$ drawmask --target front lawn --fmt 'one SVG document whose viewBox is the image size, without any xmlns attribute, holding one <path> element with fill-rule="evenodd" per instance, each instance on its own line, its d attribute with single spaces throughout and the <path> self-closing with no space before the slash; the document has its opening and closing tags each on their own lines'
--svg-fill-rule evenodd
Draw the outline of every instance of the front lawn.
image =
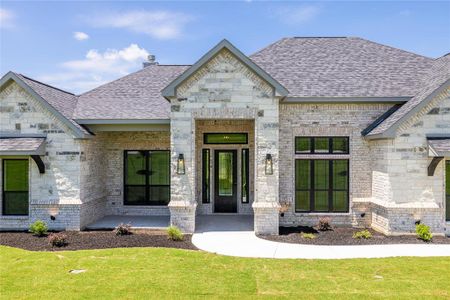
<svg viewBox="0 0 450 300">
<path fill-rule="evenodd" d="M 233 258 L 196 251 L 161 248 L 128 248 L 93 250 L 50 252 L 32 252 L 0 245 L 0 298 L 66 299 L 93 298 L 101 299 L 116 298 L 136 299 L 157 298 L 202 298 L 207 296 L 221 298 L 250 298 L 258 296 L 293 298 L 359 298 L 363 296 L 371 298 L 389 297 L 400 298 L 450 298 L 450 257 L 442 258 L 403 258 L 336 260 L 284 260 Z M 74 269 L 85 270 L 85 273 L 75 274 L 68 273 Z"/>
</svg>

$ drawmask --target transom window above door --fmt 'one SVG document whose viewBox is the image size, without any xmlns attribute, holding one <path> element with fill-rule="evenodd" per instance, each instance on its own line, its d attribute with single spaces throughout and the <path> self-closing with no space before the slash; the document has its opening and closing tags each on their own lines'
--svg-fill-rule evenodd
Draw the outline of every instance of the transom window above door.
<svg viewBox="0 0 450 300">
<path fill-rule="evenodd" d="M 148 150 L 144 151 L 125 151 L 124 156 L 124 205 L 168 205 L 170 198 L 170 151 L 162 150 L 151 151 Z"/>
<path fill-rule="evenodd" d="M 204 136 L 204 144 L 247 144 L 248 142 L 248 134 L 246 133 L 205 133 Z"/>
</svg>

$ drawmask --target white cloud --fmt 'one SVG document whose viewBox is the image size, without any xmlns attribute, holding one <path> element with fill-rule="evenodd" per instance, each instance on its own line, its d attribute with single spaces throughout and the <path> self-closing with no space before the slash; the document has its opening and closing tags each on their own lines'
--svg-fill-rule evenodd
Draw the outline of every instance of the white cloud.
<svg viewBox="0 0 450 300">
<path fill-rule="evenodd" d="M 10 28 L 14 27 L 15 14 L 10 10 L 4 9 L 5 8 L 0 8 L 0 28 Z"/>
<path fill-rule="evenodd" d="M 150 11 L 143 10 L 139 11 L 132 11 L 121 13 L 107 13 L 89 17 L 86 21 L 95 27 L 112 28 L 118 28 L 127 29 L 138 33 L 142 33 L 158 39 L 173 39 L 178 38 L 182 35 L 185 25 L 193 20 L 193 17 L 184 13 L 161 10 L 159 11 Z"/>
<path fill-rule="evenodd" d="M 149 52 L 135 44 L 134 44 L 120 50 L 114 49 L 108 49 L 103 52 L 93 49 L 89 50 L 83 59 L 66 61 L 61 64 L 62 71 L 55 74 L 41 75 L 38 79 L 64 89 L 76 92 L 84 92 L 100 85 L 106 83 L 137 70 L 142 67 L 142 62 L 146 60 Z"/>
<path fill-rule="evenodd" d="M 89 35 L 83 32 L 75 32 L 74 31 L 73 36 L 76 40 L 81 41 L 86 40 L 90 38 Z"/>
<path fill-rule="evenodd" d="M 279 9 L 275 11 L 275 16 L 281 21 L 288 24 L 301 24 L 306 23 L 316 18 L 320 14 L 321 10 L 320 6 L 310 5 L 303 5 L 305 6 L 291 7 L 284 7 Z"/>
</svg>

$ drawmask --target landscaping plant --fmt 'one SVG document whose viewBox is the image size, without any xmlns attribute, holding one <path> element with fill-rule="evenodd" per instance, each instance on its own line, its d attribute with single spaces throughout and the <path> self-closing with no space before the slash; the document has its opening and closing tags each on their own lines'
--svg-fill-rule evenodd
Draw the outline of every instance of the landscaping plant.
<svg viewBox="0 0 450 300">
<path fill-rule="evenodd" d="M 63 247 L 67 245 L 67 237 L 65 234 L 61 233 L 51 233 L 48 237 L 49 244 L 53 246 L 51 247 Z"/>
<path fill-rule="evenodd" d="M 416 233 L 419 239 L 423 240 L 423 241 L 427 242 L 431 241 L 433 236 L 430 230 L 430 227 L 420 223 L 416 225 Z"/>
<path fill-rule="evenodd" d="M 183 234 L 179 228 L 175 226 L 170 226 L 169 228 L 168 226 L 167 232 L 169 239 L 175 241 L 179 241 L 183 240 Z"/>
<path fill-rule="evenodd" d="M 307 239 L 315 239 L 316 237 L 316 235 L 312 233 L 306 233 L 302 232 L 301 235 L 302 238 Z"/>
<path fill-rule="evenodd" d="M 47 235 L 48 231 L 48 227 L 47 227 L 46 223 L 40 220 L 38 220 L 31 224 L 29 228 L 29 232 L 30 232 L 37 236 L 41 237 Z"/>
<path fill-rule="evenodd" d="M 320 218 L 317 226 L 319 231 L 327 231 L 332 230 L 331 219 L 332 218 L 327 217 L 323 217 L 321 218 Z"/>
<path fill-rule="evenodd" d="M 354 233 L 353 236 L 354 239 L 368 239 L 372 238 L 372 234 L 366 229 L 365 230 L 359 231 Z"/>
<path fill-rule="evenodd" d="M 127 224 L 121 223 L 114 229 L 115 234 L 119 236 L 126 235 L 132 234 L 131 233 L 131 224 Z"/>
</svg>

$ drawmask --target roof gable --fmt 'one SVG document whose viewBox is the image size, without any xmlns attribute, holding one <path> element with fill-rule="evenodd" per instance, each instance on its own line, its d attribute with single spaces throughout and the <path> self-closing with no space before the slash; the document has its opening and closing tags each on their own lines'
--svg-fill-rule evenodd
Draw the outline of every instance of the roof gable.
<svg viewBox="0 0 450 300">
<path fill-rule="evenodd" d="M 369 125 L 373 128 L 368 132 L 366 131 L 366 137 L 370 139 L 383 138 L 394 138 L 399 127 L 409 119 L 424 108 L 437 96 L 445 91 L 449 94 L 448 90 L 450 86 L 450 56 L 447 55 L 436 60 L 426 76 L 423 79 L 423 85 L 419 92 L 410 100 L 380 123 L 375 126 Z"/>
<path fill-rule="evenodd" d="M 265 71 L 244 54 L 228 41 L 224 39 L 204 55 L 198 61 L 179 76 L 168 85 L 161 91 L 162 95 L 167 98 L 176 96 L 176 88 L 209 61 L 224 48 L 228 50 L 235 56 L 245 65 L 253 71 L 264 80 L 273 87 L 278 94 L 282 96 L 286 96 L 288 94 L 288 90 Z"/>
<path fill-rule="evenodd" d="M 32 96 L 60 121 L 71 129 L 77 138 L 85 138 L 90 136 L 90 133 L 81 126 L 71 119 L 71 115 L 75 107 L 77 101 L 76 96 L 72 94 L 33 80 L 20 74 L 17 74 L 13 72 L 9 72 L 0 79 L 0 88 L 4 87 L 7 84 L 12 81 L 20 86 Z"/>
</svg>

